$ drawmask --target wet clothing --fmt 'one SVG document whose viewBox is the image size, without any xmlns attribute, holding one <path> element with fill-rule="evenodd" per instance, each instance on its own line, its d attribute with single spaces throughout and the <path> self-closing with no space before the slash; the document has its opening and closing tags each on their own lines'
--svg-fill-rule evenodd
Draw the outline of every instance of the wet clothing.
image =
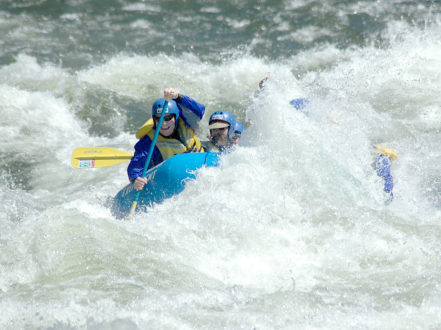
<svg viewBox="0 0 441 330">
<path fill-rule="evenodd" d="M 201 152 L 203 151 L 201 143 L 199 139 L 195 134 L 193 129 L 185 125 L 184 121 L 181 119 L 179 119 L 177 128 L 173 134 L 169 137 L 164 137 L 159 134 L 156 143 L 156 148 L 158 148 L 160 152 L 162 159 L 165 160 L 177 154 L 188 152 Z M 152 141 L 156 130 L 152 129 L 148 132 L 148 136 L 151 142 Z"/>
<path fill-rule="evenodd" d="M 221 151 L 220 148 L 215 145 L 215 144 L 210 141 L 203 141 L 201 142 L 203 147 L 206 152 L 219 152 Z"/>
<path fill-rule="evenodd" d="M 234 151 L 237 146 L 236 144 L 232 144 L 224 146 L 216 146 L 213 142 L 209 141 L 202 141 L 201 143 L 203 147 L 205 152 L 215 152 L 228 153 Z"/>
<path fill-rule="evenodd" d="M 391 160 L 389 156 L 387 155 L 382 154 L 378 154 L 375 159 L 373 166 L 376 171 L 377 175 L 383 178 L 384 180 L 384 191 L 388 193 L 390 193 L 391 197 L 393 197 L 393 192 L 392 194 L 393 186 L 393 178 L 391 174 Z"/>
<path fill-rule="evenodd" d="M 199 103 L 187 96 L 183 95 L 179 95 L 175 100 L 179 109 L 179 116 L 177 128 L 170 137 L 163 137 L 160 133 L 153 151 L 151 160 L 149 165 L 149 169 L 161 163 L 176 154 L 187 152 L 202 152 L 204 151 L 200 142 L 195 133 L 199 123 L 203 116 L 205 111 L 205 106 Z M 137 177 L 142 176 L 145 164 L 155 132 L 154 122 L 151 117 L 138 131 L 136 136 L 140 139 L 135 145 L 135 152 L 127 169 L 128 176 L 130 181 L 134 181 Z"/>
</svg>

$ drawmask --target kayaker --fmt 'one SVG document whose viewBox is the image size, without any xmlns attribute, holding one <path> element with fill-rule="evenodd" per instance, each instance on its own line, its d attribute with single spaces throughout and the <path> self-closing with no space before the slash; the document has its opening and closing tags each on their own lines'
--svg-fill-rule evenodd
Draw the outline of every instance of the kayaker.
<svg viewBox="0 0 441 330">
<path fill-rule="evenodd" d="M 210 152 L 220 152 L 228 150 L 234 143 L 235 145 L 234 138 L 236 137 L 235 133 L 235 129 L 236 121 L 234 115 L 227 111 L 222 110 L 214 112 L 210 117 L 208 129 L 209 129 L 209 133 L 207 137 L 210 141 L 203 141 L 202 143 L 205 151 Z"/>
<path fill-rule="evenodd" d="M 153 152 L 151 160 L 148 168 L 154 167 L 169 158 L 177 154 L 188 152 L 202 152 L 203 148 L 201 143 L 195 132 L 196 129 L 205 112 L 205 106 L 185 95 L 179 94 L 174 88 L 166 88 L 164 91 L 164 98 L 156 100 L 153 104 L 152 109 L 152 118 L 147 121 L 138 131 L 136 135 L 139 140 L 134 146 L 135 152 L 127 169 L 129 180 L 134 183 L 135 189 L 142 190 L 148 179 L 141 177 L 159 119 L 165 103 L 165 99 L 169 99 L 168 105 Z"/>
</svg>

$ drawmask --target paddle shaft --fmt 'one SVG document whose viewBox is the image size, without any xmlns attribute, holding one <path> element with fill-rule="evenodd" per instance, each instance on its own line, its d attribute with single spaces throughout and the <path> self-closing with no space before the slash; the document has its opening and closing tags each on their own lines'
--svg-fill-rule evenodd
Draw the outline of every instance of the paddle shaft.
<svg viewBox="0 0 441 330">
<path fill-rule="evenodd" d="M 144 166 L 143 172 L 141 177 L 144 178 L 146 175 L 152 156 L 153 152 L 162 124 L 168 105 L 168 99 L 166 99 L 164 103 L 163 109 L 160 116 L 158 123 L 155 130 L 155 134 L 151 143 L 148 155 L 146 162 Z M 136 195 L 131 207 L 130 212 L 126 220 L 131 220 L 136 209 L 139 198 L 141 191 L 140 189 L 139 191 L 137 191 Z"/>
</svg>

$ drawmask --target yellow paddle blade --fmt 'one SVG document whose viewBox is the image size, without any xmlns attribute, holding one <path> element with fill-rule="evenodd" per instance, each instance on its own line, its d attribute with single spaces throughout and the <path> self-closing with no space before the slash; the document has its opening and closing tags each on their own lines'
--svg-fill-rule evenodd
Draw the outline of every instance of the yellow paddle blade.
<svg viewBox="0 0 441 330">
<path fill-rule="evenodd" d="M 106 147 L 81 147 L 75 149 L 72 154 L 72 166 L 76 168 L 90 168 L 105 167 L 114 165 L 130 160 L 133 156 L 133 154 L 123 151 L 112 148 Z"/>
<path fill-rule="evenodd" d="M 397 159 L 398 155 L 397 154 L 394 150 L 384 147 L 381 146 L 377 144 L 374 144 L 374 149 L 371 151 L 378 154 L 381 153 L 385 155 L 387 155 L 393 160 Z"/>
</svg>

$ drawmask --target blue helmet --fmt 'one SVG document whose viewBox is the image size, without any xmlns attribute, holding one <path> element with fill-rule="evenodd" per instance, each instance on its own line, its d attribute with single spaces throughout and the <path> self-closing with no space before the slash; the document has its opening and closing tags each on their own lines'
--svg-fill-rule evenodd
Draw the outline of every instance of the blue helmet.
<svg viewBox="0 0 441 330">
<path fill-rule="evenodd" d="M 165 113 L 168 114 L 174 114 L 176 118 L 176 125 L 178 124 L 179 114 L 179 109 L 175 101 L 173 100 L 169 100 L 168 103 L 167 109 Z M 162 98 L 155 101 L 152 107 L 152 117 L 156 116 L 157 115 L 161 115 L 164 106 L 165 100 L 165 98 Z"/>
<path fill-rule="evenodd" d="M 242 123 L 241 122 L 236 120 L 235 125 L 234 123 L 233 137 L 232 139 L 234 140 L 240 138 L 242 133 L 244 129 L 244 127 Z"/>
<path fill-rule="evenodd" d="M 229 124 L 228 135 L 229 139 L 232 139 L 234 134 L 234 128 L 236 121 L 234 115 L 227 111 L 222 110 L 214 112 L 210 117 L 209 120 L 209 124 L 210 126 L 212 122 L 217 121 L 221 121 L 225 122 Z"/>
<path fill-rule="evenodd" d="M 236 120 L 234 127 L 234 132 L 235 134 L 239 134 L 239 135 L 243 133 L 244 128 L 243 124 L 239 121 Z"/>
</svg>

